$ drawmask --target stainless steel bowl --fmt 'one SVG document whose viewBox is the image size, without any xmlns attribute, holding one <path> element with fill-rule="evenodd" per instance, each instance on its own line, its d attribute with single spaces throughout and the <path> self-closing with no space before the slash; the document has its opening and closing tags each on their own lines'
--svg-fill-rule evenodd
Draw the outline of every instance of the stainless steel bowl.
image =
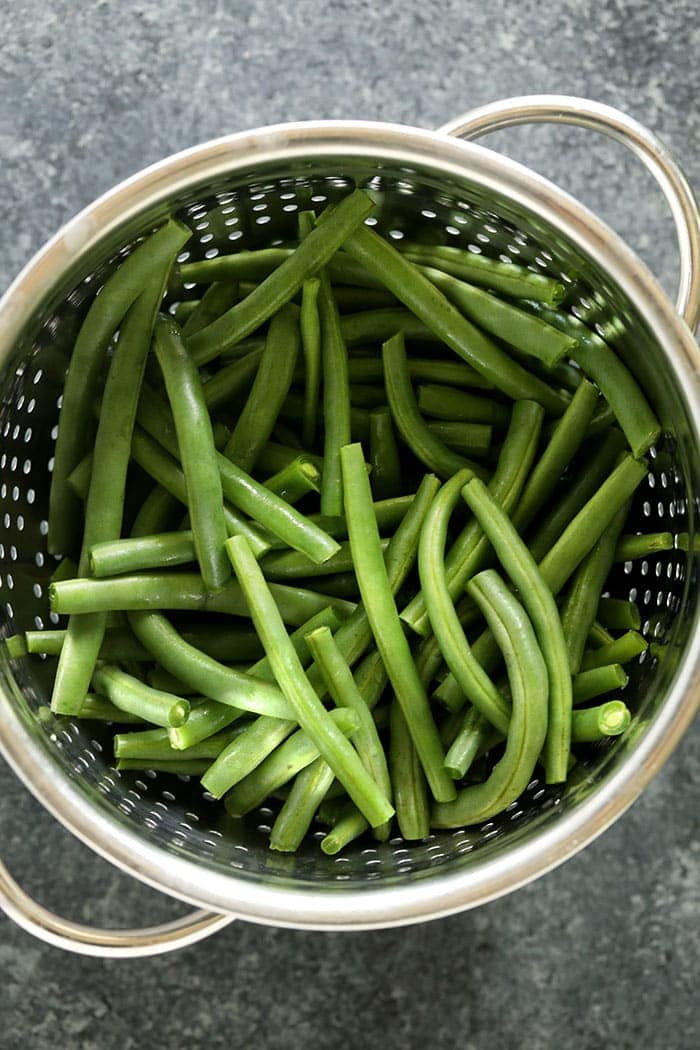
<svg viewBox="0 0 700 1050">
<path fill-rule="evenodd" d="M 298 206 L 339 198 L 353 182 L 382 191 L 378 227 L 393 239 L 426 226 L 437 227 L 448 242 L 559 274 L 570 284 L 568 307 L 605 332 L 648 391 L 668 435 L 653 453 L 652 470 L 634 509 L 637 526 L 691 534 L 700 486 L 698 352 L 692 333 L 700 308 L 700 234 L 694 198 L 675 162 L 651 134 L 618 111 L 582 100 L 546 96 L 496 103 L 434 132 L 380 123 L 322 122 L 281 125 L 226 137 L 173 156 L 141 172 L 101 198 L 66 225 L 26 267 L 0 303 L 1 456 L 0 461 L 0 632 L 5 635 L 50 622 L 46 583 L 51 570 L 45 544 L 49 472 L 64 370 L 81 315 L 93 290 L 140 237 L 169 214 L 181 215 L 196 229 L 192 258 L 275 243 L 293 230 Z M 326 858 L 312 840 L 294 857 L 268 851 L 270 810 L 260 809 L 244 827 L 233 826 L 190 783 L 170 777 L 115 772 L 98 728 L 45 713 L 51 680 L 45 663 L 0 659 L 0 748 L 8 761 L 38 799 L 72 832 L 103 856 L 145 882 L 204 909 L 172 924 L 143 931 L 95 931 L 60 919 L 29 899 L 0 864 L 0 904 L 17 922 L 49 942 L 89 954 L 136 955 L 162 951 L 196 940 L 238 917 L 265 923 L 320 929 L 360 929 L 416 922 L 470 908 L 510 891 L 561 863 L 601 832 L 627 808 L 671 753 L 697 709 L 700 666 L 695 557 L 678 549 L 613 573 L 610 593 L 636 596 L 645 616 L 645 632 L 663 646 L 664 659 L 648 658 L 634 669 L 630 692 L 635 721 L 625 737 L 594 752 L 563 793 L 535 782 L 503 817 L 476 828 L 436 834 L 421 842 L 359 843 L 337 858 Z M 457 139 L 525 120 L 577 122 L 625 141 L 654 172 L 671 206 L 679 236 L 682 270 L 677 312 L 646 268 L 610 229 L 554 185 L 496 153 Z"/>
</svg>

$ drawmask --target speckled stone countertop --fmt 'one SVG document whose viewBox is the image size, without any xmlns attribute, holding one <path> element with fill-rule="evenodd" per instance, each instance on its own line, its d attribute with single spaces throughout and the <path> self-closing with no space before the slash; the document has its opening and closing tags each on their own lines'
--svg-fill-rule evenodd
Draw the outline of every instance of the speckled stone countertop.
<svg viewBox="0 0 700 1050">
<path fill-rule="evenodd" d="M 698 854 L 698 734 L 696 726 L 637 804 L 605 835 L 566 865 L 515 894 L 472 912 L 409 929 L 355 934 L 304 933 L 236 924 L 213 939 L 176 955 L 131 963 L 96 961 L 62 954 L 0 919 L 0 1048 L 102 1050 L 153 1047 L 237 1047 L 264 1050 L 455 1047 L 461 1050 L 600 1050 L 604 1047 L 688 1050 L 700 1045 L 697 986 L 700 861 Z M 618 105 L 656 130 L 677 153 L 691 179 L 700 186 L 700 30 L 693 0 L 659 5 L 650 0 L 532 2 L 309 0 L 238 0 L 79 2 L 0 0 L 0 196 L 3 218 L 0 291 L 50 233 L 81 207 L 128 174 L 180 148 L 229 131 L 280 121 L 309 118 L 373 118 L 432 127 L 485 100 L 548 90 L 587 96 Z M 0 763 L 0 838 L 3 857 L 32 893 L 81 921 L 128 926 L 176 915 L 182 907 L 122 875 L 64 833 Z M 569 189 L 619 230 L 673 291 L 677 259 L 668 215 L 652 182 L 621 149 L 574 130 L 538 128 L 499 135 L 492 142 Z"/>
</svg>

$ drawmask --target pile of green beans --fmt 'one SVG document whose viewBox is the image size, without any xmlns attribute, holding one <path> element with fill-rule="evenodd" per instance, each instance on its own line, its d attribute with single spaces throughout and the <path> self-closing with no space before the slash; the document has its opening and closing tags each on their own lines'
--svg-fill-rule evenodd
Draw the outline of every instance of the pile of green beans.
<svg viewBox="0 0 700 1050">
<path fill-rule="evenodd" d="M 358 837 L 424 839 L 432 829 L 482 824 L 509 809 L 541 768 L 547 785 L 563 785 L 576 762 L 628 728 L 633 715 L 622 697 L 634 662 L 647 647 L 639 608 L 606 590 L 611 566 L 675 546 L 672 534 L 636 535 L 624 527 L 660 426 L 628 366 L 565 308 L 566 285 L 553 277 L 452 247 L 392 244 L 367 224 L 374 202 L 359 188 L 320 214 L 300 212 L 297 243 L 176 264 L 192 232 L 174 219 L 143 241 L 108 280 L 86 313 L 66 378 L 50 497 L 48 548 L 57 562 L 50 586 L 51 609 L 67 624 L 7 639 L 9 658 L 56 660 L 53 713 L 113 725 L 115 768 L 196 777 L 235 823 L 264 802 L 277 810 L 268 845 L 293 853 L 322 825 L 322 852 L 332 856 Z M 184 303 L 163 290 L 191 288 Z"/>
</svg>

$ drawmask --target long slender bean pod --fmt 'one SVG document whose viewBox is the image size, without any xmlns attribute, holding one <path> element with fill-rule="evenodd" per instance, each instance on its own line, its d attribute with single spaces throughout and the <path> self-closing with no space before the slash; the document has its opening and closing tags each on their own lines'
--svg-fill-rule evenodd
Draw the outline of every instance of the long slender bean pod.
<svg viewBox="0 0 700 1050">
<path fill-rule="evenodd" d="M 447 801 L 454 796 L 454 788 L 442 765 L 444 755 L 425 691 L 416 670 L 399 618 L 380 544 L 378 531 L 372 513 L 372 500 L 361 445 L 355 444 L 344 447 L 341 453 L 346 516 L 351 546 L 355 559 L 355 569 L 365 610 L 378 650 L 381 654 L 391 682 L 402 709 L 433 795 L 438 800 Z"/>
<path fill-rule="evenodd" d="M 620 664 L 610 664 L 593 668 L 580 672 L 574 676 L 572 685 L 573 705 L 584 703 L 606 693 L 625 687 L 629 678 Z"/>
<path fill-rule="evenodd" d="M 356 226 L 362 223 L 372 209 L 372 202 L 362 191 L 356 190 L 337 205 L 324 223 L 313 230 L 290 255 L 243 300 L 235 305 L 222 316 L 190 339 L 189 347 L 197 364 L 202 366 L 253 332 L 272 316 L 297 293 L 307 278 L 317 272 L 333 255 Z"/>
<path fill-rule="evenodd" d="M 493 499 L 486 488 L 478 479 L 474 478 L 463 487 L 464 499 L 477 517 L 499 560 L 521 595 L 527 611 L 532 621 L 545 662 L 549 684 L 549 712 L 545 753 L 546 776 L 548 783 L 558 783 L 566 780 L 570 745 L 571 713 L 572 706 L 571 683 L 566 646 L 558 610 L 547 581 L 507 516 Z"/>
<path fill-rule="evenodd" d="M 434 472 L 445 478 L 466 467 L 483 476 L 483 468 L 473 463 L 449 449 L 428 427 L 419 411 L 408 374 L 405 346 L 403 333 L 399 332 L 383 344 L 384 374 L 388 401 L 396 427 L 403 440 L 417 457 Z"/>
<path fill-rule="evenodd" d="M 312 446 L 315 438 L 321 374 L 321 329 L 318 306 L 319 278 L 310 278 L 303 283 L 300 319 L 300 327 L 305 368 L 304 387 L 304 416 L 302 430 L 302 440 L 305 447 Z"/>
<path fill-rule="evenodd" d="M 235 539 L 227 548 L 239 582 L 245 593 L 253 621 L 260 636 L 279 686 L 292 708 L 298 722 L 317 746 L 319 751 L 373 827 L 382 824 L 393 815 L 393 808 L 382 792 L 366 771 L 357 753 L 333 724 L 305 675 L 301 664 L 291 644 L 273 597 L 258 565 L 244 539 Z"/>
<path fill-rule="evenodd" d="M 510 418 L 510 409 L 505 405 L 490 398 L 464 390 L 455 389 L 438 384 L 419 384 L 418 391 L 418 408 L 421 413 L 438 419 L 490 424 L 497 427 L 506 427 Z"/>
<path fill-rule="evenodd" d="M 177 253 L 191 235 L 190 229 L 175 220 L 169 220 L 164 226 L 135 249 L 106 282 L 101 294 L 95 297 L 78 334 L 63 392 L 49 498 L 49 549 L 51 553 L 64 553 L 72 548 L 80 531 L 78 525 L 80 510 L 80 502 L 66 485 L 67 477 L 88 450 L 93 437 L 91 409 L 109 341 L 143 291 L 149 274 L 168 268 Z"/>
<path fill-rule="evenodd" d="M 260 451 L 267 442 L 274 428 L 282 404 L 289 390 L 301 341 L 299 329 L 299 310 L 294 304 L 286 304 L 271 320 L 264 348 L 252 387 L 229 440 L 224 449 L 224 455 L 248 474 L 254 469 Z"/>
<path fill-rule="evenodd" d="M 431 821 L 434 827 L 451 827 L 482 822 L 502 811 L 522 793 L 530 780 L 548 732 L 548 669 L 534 627 L 522 605 L 514 598 L 498 573 L 493 570 L 486 570 L 472 579 L 469 585 L 469 593 L 480 606 L 505 658 L 512 698 L 512 711 L 505 752 L 484 783 L 464 788 L 453 802 L 434 806 Z M 571 719 L 569 707 L 567 739 L 570 735 Z M 472 492 L 480 486 L 471 481 Z"/>
<path fill-rule="evenodd" d="M 615 630 L 640 630 L 642 621 L 639 607 L 632 601 L 603 597 L 599 601 L 596 615 L 600 624 L 605 627 Z"/>
<path fill-rule="evenodd" d="M 648 643 L 642 635 L 635 631 L 628 631 L 612 643 L 584 653 L 581 662 L 581 672 L 611 664 L 626 664 L 632 662 L 648 648 Z"/>
<path fill-rule="evenodd" d="M 210 418 L 205 403 L 199 373 L 181 339 L 176 322 L 161 316 L 155 327 L 154 340 L 155 352 L 162 371 L 174 421 L 180 457 L 186 485 L 193 542 L 203 580 L 212 590 L 221 587 L 232 574 L 224 549 L 227 531 L 224 515 L 223 494 Z"/>
<path fill-rule="evenodd" d="M 614 700 L 592 708 L 573 712 L 572 724 L 572 740 L 577 743 L 584 742 L 596 742 L 607 737 L 622 735 L 631 723 L 631 713 L 623 701 Z"/>
<path fill-rule="evenodd" d="M 548 411 L 555 415 L 560 415 L 565 406 L 564 399 L 549 386 L 528 372 L 514 361 L 484 334 L 467 320 L 419 270 L 416 266 L 368 227 L 356 228 L 345 242 L 345 250 L 369 271 L 383 281 L 384 285 L 457 354 L 497 387 L 514 399 L 526 398 L 538 401 Z"/>
<path fill-rule="evenodd" d="M 93 681 L 96 689 L 117 707 L 140 717 L 153 724 L 166 727 L 182 725 L 187 719 L 190 709 L 190 704 L 186 699 L 153 689 L 134 677 L 125 673 L 115 666 L 105 664 L 94 670 Z"/>
</svg>

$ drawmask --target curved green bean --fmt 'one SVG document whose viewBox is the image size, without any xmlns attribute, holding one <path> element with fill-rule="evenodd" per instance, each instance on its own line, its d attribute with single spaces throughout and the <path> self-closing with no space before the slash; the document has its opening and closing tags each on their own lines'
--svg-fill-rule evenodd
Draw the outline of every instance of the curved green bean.
<svg viewBox="0 0 700 1050">
<path fill-rule="evenodd" d="M 388 401 L 396 427 L 403 440 L 417 457 L 434 472 L 445 478 L 464 468 L 469 468 L 475 473 L 484 476 L 484 469 L 452 451 L 430 430 L 420 414 L 415 398 L 408 373 L 403 332 L 399 332 L 383 344 L 384 374 Z"/>
<path fill-rule="evenodd" d="M 566 646 L 558 610 L 547 580 L 507 516 L 493 499 L 484 485 L 475 477 L 463 487 L 463 497 L 479 521 L 498 558 L 521 595 L 527 611 L 532 621 L 545 662 L 549 684 L 549 714 L 545 752 L 545 769 L 548 783 L 558 783 L 566 780 L 570 746 L 571 714 L 571 678 L 568 663 Z"/>
<path fill-rule="evenodd" d="M 548 732 L 548 668 L 532 623 L 523 607 L 511 594 L 496 570 L 485 570 L 470 581 L 469 592 L 482 610 L 505 658 L 512 698 L 512 712 L 504 755 L 494 767 L 485 782 L 462 789 L 454 802 L 433 806 L 431 822 L 434 827 L 453 827 L 483 822 L 503 810 L 520 796 L 530 780 Z M 480 485 L 477 481 L 469 483 L 471 499 Z M 569 713 L 568 736 L 571 728 Z"/>
<path fill-rule="evenodd" d="M 199 301 L 182 323 L 181 319 L 176 318 L 177 322 L 182 328 L 182 337 L 186 340 L 213 322 L 234 305 L 240 299 L 239 284 L 235 281 L 215 282 L 208 287 Z"/>
<path fill-rule="evenodd" d="M 250 387 L 258 371 L 264 352 L 264 347 L 251 351 L 222 368 L 210 378 L 204 382 L 203 389 L 205 402 L 210 412 L 220 408 L 229 406 L 236 398 Z"/>
<path fill-rule="evenodd" d="M 498 728 L 505 734 L 510 718 L 510 707 L 500 694 L 491 680 L 474 658 L 457 615 L 448 589 L 444 558 L 446 537 L 450 518 L 460 498 L 463 488 L 473 475 L 468 470 L 458 472 L 444 485 L 429 509 L 421 534 L 418 558 L 419 576 L 430 622 L 447 664 L 468 699 Z"/>
</svg>

